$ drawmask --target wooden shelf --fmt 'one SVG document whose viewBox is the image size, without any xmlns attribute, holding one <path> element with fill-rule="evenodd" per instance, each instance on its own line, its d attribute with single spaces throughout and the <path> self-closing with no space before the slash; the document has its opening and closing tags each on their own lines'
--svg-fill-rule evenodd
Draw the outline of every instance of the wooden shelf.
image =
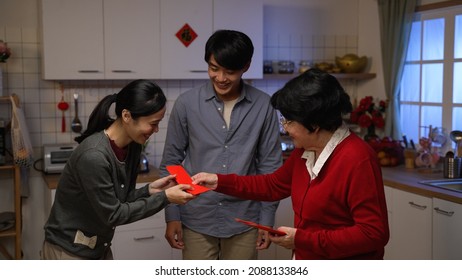
<svg viewBox="0 0 462 280">
<path fill-rule="evenodd" d="M 0 173 L 8 172 L 12 173 L 13 180 L 14 204 L 15 222 L 15 226 L 12 228 L 4 231 L 0 231 L 0 238 L 14 237 L 14 254 L 10 254 L 2 244 L 0 244 L 0 254 L 9 259 L 22 259 L 22 248 L 21 244 L 22 226 L 21 198 L 20 179 L 20 167 L 16 165 L 10 160 L 6 165 L 0 165 Z M 0 97 L 0 103 L 11 103 L 11 99 L 8 97 Z M 1 191 L 7 191 L 4 184 L 2 184 L 0 190 Z M 14 95 L 15 103 L 19 103 L 16 95 Z"/>
<path fill-rule="evenodd" d="M 330 74 L 340 80 L 363 80 L 372 79 L 376 77 L 376 73 L 332 73 Z M 288 80 L 293 78 L 299 75 L 301 73 L 294 73 L 292 74 L 265 74 L 263 75 L 263 79 L 274 80 Z"/>
<path fill-rule="evenodd" d="M 13 235 L 13 238 L 16 234 L 16 233 L 15 229 L 7 229 L 9 230 L 1 231 L 0 232 L 0 237 L 12 237 Z"/>
</svg>

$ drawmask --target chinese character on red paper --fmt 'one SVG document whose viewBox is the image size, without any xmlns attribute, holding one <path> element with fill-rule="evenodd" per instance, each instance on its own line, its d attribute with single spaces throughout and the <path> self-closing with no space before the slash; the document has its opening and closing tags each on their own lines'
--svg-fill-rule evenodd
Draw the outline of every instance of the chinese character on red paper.
<svg viewBox="0 0 462 280">
<path fill-rule="evenodd" d="M 198 35 L 197 34 L 188 24 L 186 24 L 176 33 L 176 37 L 187 47 L 196 39 Z"/>
</svg>

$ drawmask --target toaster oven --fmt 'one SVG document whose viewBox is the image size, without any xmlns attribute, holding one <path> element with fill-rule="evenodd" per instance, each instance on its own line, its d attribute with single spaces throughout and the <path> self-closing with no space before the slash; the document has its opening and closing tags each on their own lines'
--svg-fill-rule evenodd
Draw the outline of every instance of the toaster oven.
<svg viewBox="0 0 462 280">
<path fill-rule="evenodd" d="M 56 144 L 44 145 L 43 152 L 43 171 L 46 173 L 61 173 L 63 170 L 67 161 L 78 144 L 74 143 L 70 143 L 68 144 Z"/>
</svg>

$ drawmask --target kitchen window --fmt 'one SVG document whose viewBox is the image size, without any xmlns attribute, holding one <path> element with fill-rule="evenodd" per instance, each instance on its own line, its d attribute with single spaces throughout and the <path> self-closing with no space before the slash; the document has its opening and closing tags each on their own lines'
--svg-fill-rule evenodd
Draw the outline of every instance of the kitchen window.
<svg viewBox="0 0 462 280">
<path fill-rule="evenodd" d="M 446 9 L 418 13 L 412 25 L 410 38 L 400 89 L 400 104 L 401 116 L 400 122 L 403 134 L 412 139 L 418 139 L 429 136 L 429 126 L 436 127 L 443 127 L 448 134 L 451 130 L 462 130 L 462 6 Z"/>
</svg>

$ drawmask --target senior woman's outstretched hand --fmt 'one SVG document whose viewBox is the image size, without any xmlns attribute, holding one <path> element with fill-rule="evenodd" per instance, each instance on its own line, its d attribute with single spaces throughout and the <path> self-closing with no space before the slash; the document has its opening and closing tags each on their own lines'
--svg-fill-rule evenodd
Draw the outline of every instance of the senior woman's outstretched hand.
<svg viewBox="0 0 462 280">
<path fill-rule="evenodd" d="M 276 229 L 287 233 L 286 234 L 285 236 L 280 236 L 270 235 L 269 237 L 271 242 L 272 242 L 287 249 L 294 249 L 295 247 L 295 235 L 297 230 L 298 229 L 290 227 L 282 226 Z"/>
<path fill-rule="evenodd" d="M 196 184 L 204 186 L 214 190 L 217 188 L 218 178 L 216 174 L 201 172 L 191 177 L 193 181 L 193 184 Z"/>
</svg>

